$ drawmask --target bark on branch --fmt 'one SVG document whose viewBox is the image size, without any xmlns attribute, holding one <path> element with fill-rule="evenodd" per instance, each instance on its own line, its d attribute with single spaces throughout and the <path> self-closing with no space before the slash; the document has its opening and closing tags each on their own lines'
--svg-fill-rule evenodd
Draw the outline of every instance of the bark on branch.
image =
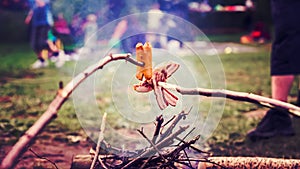
<svg viewBox="0 0 300 169">
<path fill-rule="evenodd" d="M 230 99 L 235 100 L 248 102 L 258 104 L 266 107 L 273 108 L 281 109 L 289 111 L 292 115 L 300 116 L 300 107 L 291 104 L 286 102 L 281 101 L 250 93 L 233 91 L 222 89 L 216 89 L 196 88 L 186 88 L 176 85 L 162 82 L 158 82 L 160 86 L 164 88 L 173 90 L 183 95 L 201 95 L 211 97 L 221 97 Z"/>
<path fill-rule="evenodd" d="M 87 78 L 91 75 L 98 70 L 103 68 L 107 64 L 112 61 L 121 60 L 125 60 L 135 65 L 139 66 L 143 66 L 144 64 L 137 61 L 131 58 L 131 54 L 112 54 L 105 57 L 95 64 L 90 66 L 81 73 L 71 80 L 63 89 L 59 89 L 54 99 L 50 104 L 48 108 L 38 120 L 28 129 L 24 135 L 19 138 L 18 142 L 14 145 L 10 151 L 3 160 L 1 164 L 1 168 L 5 169 L 12 168 L 16 165 L 18 159 L 24 152 L 30 143 L 42 130 L 46 125 L 50 123 L 53 119 L 57 117 L 57 113 L 60 109 L 63 104 L 74 90 Z"/>
</svg>

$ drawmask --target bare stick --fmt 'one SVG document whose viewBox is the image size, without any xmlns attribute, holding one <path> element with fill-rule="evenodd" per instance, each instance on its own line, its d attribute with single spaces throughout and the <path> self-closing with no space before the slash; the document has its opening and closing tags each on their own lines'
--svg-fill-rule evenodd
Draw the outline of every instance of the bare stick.
<svg viewBox="0 0 300 169">
<path fill-rule="evenodd" d="M 152 143 L 154 143 L 155 144 L 157 137 L 159 134 L 162 124 L 164 121 L 163 117 L 162 116 L 162 115 L 158 116 L 156 119 L 157 123 L 156 124 L 156 128 L 152 139 Z"/>
<path fill-rule="evenodd" d="M 223 89 L 215 89 L 195 88 L 184 88 L 180 86 L 172 84 L 170 84 L 162 82 L 158 82 L 160 86 L 167 89 L 171 89 L 176 91 L 183 95 L 201 95 L 211 97 L 219 97 L 228 98 L 234 100 L 243 101 L 262 105 L 263 106 L 271 108 L 277 108 L 286 110 L 293 114 L 293 115 L 300 116 L 300 107 L 284 102 L 274 99 L 269 98 L 254 94 L 250 93 L 232 91 Z"/>
<path fill-rule="evenodd" d="M 192 145 L 189 146 L 189 147 L 194 150 L 198 152 L 199 153 L 207 154 L 207 156 L 212 156 L 212 154 L 208 152 L 203 151 L 197 148 Z M 184 140 L 178 137 L 175 138 L 180 141 L 182 143 L 186 143 Z"/>
<path fill-rule="evenodd" d="M 105 114 L 103 115 L 101 124 L 100 131 L 97 144 L 95 155 L 92 163 L 90 167 L 90 169 L 94 169 L 96 162 L 98 158 L 97 158 L 99 154 L 100 150 L 101 142 L 102 142 L 104 138 L 104 134 L 106 119 L 107 113 L 103 113 Z M 102 166 L 102 167 L 106 169 L 107 168 L 103 163 L 100 157 L 99 156 L 99 160 Z"/>
<path fill-rule="evenodd" d="M 18 142 L 14 145 L 10 152 L 6 155 L 1 164 L 1 168 L 7 169 L 9 168 L 13 168 L 16 164 L 17 159 L 23 154 L 26 148 L 29 144 L 42 130 L 46 125 L 52 121 L 52 119 L 56 118 L 58 112 L 63 104 L 74 90 L 88 77 L 99 69 L 101 69 L 107 64 L 112 61 L 121 60 L 125 60 L 135 65 L 141 66 L 145 65 L 131 58 L 131 54 L 115 54 L 113 55 L 107 56 L 102 59 L 97 63 L 89 67 L 79 74 L 74 78 L 62 89 L 60 89 L 54 99 L 50 104 L 47 109 L 43 114 L 26 132 L 23 136 L 19 138 Z"/>
<path fill-rule="evenodd" d="M 194 126 L 183 138 L 178 141 L 180 141 L 177 145 L 177 146 L 181 144 L 196 128 Z M 176 137 L 176 139 L 177 139 L 177 138 Z"/>
<path fill-rule="evenodd" d="M 176 149 L 171 152 L 170 153 L 170 157 L 175 158 L 176 156 L 174 155 L 179 154 L 179 152 L 183 150 L 188 147 L 190 147 L 190 145 L 195 143 L 200 137 L 200 135 L 197 136 L 191 140 L 187 142 L 185 142 L 181 145 L 176 148 Z"/>
</svg>

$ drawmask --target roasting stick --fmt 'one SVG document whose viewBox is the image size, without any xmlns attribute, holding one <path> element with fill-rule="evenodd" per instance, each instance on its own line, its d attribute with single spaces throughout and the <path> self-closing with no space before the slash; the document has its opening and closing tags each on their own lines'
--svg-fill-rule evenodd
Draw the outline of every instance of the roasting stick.
<svg viewBox="0 0 300 169">
<path fill-rule="evenodd" d="M 274 108 L 287 110 L 290 113 L 296 116 L 300 116 L 300 107 L 296 106 L 292 104 L 274 99 L 269 98 L 251 93 L 233 91 L 222 89 L 216 89 L 196 88 L 186 88 L 173 84 L 171 84 L 163 82 L 157 82 L 159 83 L 157 84 L 166 89 L 174 90 L 183 95 L 200 95 L 210 97 L 217 97 L 226 98 L 239 101 L 243 101 L 257 104 L 270 108 Z"/>
</svg>

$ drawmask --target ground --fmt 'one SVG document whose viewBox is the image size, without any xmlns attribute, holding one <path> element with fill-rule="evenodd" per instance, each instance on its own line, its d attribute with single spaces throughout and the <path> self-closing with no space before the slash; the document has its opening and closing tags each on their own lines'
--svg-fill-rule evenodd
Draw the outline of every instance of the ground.
<svg viewBox="0 0 300 169">
<path fill-rule="evenodd" d="M 65 139 L 65 133 L 57 134 L 46 132 L 42 132 L 33 144 L 29 148 L 19 160 L 18 164 L 17 164 L 16 168 L 32 168 L 40 166 L 47 166 L 51 168 L 56 168 L 51 162 L 55 163 L 58 168 L 70 168 L 73 157 L 80 154 L 89 154 L 89 151 L 92 146 L 92 144 L 84 139 L 82 139 L 73 143 Z M 1 145 L 1 152 L 0 159 L 4 158 L 3 157 L 12 147 L 11 145 Z M 52 161 L 50 162 L 46 160 Z"/>
</svg>

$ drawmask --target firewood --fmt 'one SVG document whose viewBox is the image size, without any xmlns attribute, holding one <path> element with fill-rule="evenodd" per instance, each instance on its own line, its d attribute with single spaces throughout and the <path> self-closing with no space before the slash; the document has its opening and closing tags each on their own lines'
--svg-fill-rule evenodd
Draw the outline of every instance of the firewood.
<svg viewBox="0 0 300 169">
<path fill-rule="evenodd" d="M 256 168 L 260 169 L 261 168 L 276 169 L 278 168 L 295 169 L 300 167 L 300 160 L 298 159 L 288 159 L 276 158 L 256 157 L 209 157 L 208 159 L 209 163 L 207 162 L 200 162 L 198 165 L 198 169 L 211 168 L 222 168 L 219 166 L 222 166 L 230 169 L 234 169 L 247 168 L 247 169 Z"/>
<path fill-rule="evenodd" d="M 91 165 L 93 160 L 93 156 L 91 155 L 77 155 L 73 158 L 72 162 L 71 169 L 89 169 Z"/>
</svg>

